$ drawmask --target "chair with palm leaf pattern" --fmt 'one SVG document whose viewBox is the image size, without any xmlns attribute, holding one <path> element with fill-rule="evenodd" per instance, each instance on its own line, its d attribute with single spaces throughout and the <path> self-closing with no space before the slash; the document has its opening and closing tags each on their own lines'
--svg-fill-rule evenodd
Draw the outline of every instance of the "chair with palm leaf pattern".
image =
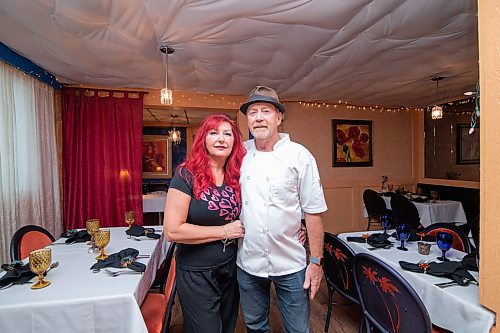
<svg viewBox="0 0 500 333">
<path fill-rule="evenodd" d="M 411 333 L 415 332 L 428 333 L 433 332 L 431 321 L 427 310 L 418 295 L 406 280 L 393 268 L 381 260 L 369 254 L 361 253 L 354 256 L 354 276 L 365 320 L 365 325 L 367 328 L 367 332 L 372 332 L 374 327 L 377 331 L 395 333 Z"/>
<path fill-rule="evenodd" d="M 353 273 L 353 259 L 355 254 L 346 243 L 336 236 L 325 231 L 324 238 L 324 252 L 323 269 L 328 291 L 328 306 L 327 315 L 325 323 L 325 332 L 328 332 L 332 312 L 334 305 L 348 305 L 353 304 L 360 305 L 357 291 L 355 285 Z M 346 304 L 338 304 L 333 301 L 334 292 L 338 293 L 350 302 Z M 363 321 L 359 323 L 362 325 Z"/>
</svg>

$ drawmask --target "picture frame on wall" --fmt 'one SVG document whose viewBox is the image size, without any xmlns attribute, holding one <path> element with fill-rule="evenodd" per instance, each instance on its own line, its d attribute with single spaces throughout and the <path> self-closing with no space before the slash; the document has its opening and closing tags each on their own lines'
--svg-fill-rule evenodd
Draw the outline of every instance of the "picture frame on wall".
<svg viewBox="0 0 500 333">
<path fill-rule="evenodd" d="M 472 164 L 479 164 L 480 158 L 480 149 L 479 136 L 480 130 L 478 124 L 474 129 L 473 133 L 469 134 L 470 126 L 469 124 L 457 124 L 457 146 L 456 148 L 457 164 L 461 165 Z"/>
<path fill-rule="evenodd" d="M 373 143 L 372 132 L 372 121 L 364 120 L 332 119 L 332 134 L 333 140 L 332 151 L 333 159 L 332 163 L 333 167 L 366 167 L 373 166 L 373 160 L 372 147 Z"/>
<path fill-rule="evenodd" d="M 170 178 L 172 177 L 170 152 L 171 152 L 171 143 L 166 136 L 144 135 L 142 142 L 142 177 L 147 179 Z"/>
</svg>

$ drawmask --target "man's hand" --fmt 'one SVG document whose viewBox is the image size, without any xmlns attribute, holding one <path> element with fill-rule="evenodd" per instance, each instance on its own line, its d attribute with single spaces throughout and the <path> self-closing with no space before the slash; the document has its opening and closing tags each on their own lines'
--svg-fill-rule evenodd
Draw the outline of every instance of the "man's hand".
<svg viewBox="0 0 500 333">
<path fill-rule="evenodd" d="M 310 289 L 310 299 L 312 300 L 315 296 L 317 292 L 319 289 L 321 280 L 323 276 L 323 272 L 322 267 L 313 263 L 309 263 L 306 269 L 305 280 L 303 287 L 305 289 Z"/>
<path fill-rule="evenodd" d="M 303 245 L 304 245 L 307 239 L 307 230 L 304 224 L 301 224 L 301 226 L 299 230 L 298 236 L 299 242 Z"/>
</svg>

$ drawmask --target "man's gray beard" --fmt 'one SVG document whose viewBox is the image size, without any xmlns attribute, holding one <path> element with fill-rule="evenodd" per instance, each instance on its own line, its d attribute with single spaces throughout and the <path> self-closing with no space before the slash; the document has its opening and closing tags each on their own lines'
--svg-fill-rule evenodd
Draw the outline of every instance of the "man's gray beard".
<svg viewBox="0 0 500 333">
<path fill-rule="evenodd" d="M 255 139 L 260 140 L 264 140 L 270 137 L 270 133 L 267 129 L 266 131 L 259 131 L 252 133 Z"/>
</svg>

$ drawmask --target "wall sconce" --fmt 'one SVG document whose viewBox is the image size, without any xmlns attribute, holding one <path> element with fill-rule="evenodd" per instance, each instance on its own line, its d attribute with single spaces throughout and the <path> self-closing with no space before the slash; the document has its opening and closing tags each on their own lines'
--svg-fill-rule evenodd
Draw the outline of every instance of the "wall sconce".
<svg viewBox="0 0 500 333">
<path fill-rule="evenodd" d="M 160 51 L 165 54 L 166 64 L 165 69 L 166 67 L 165 74 L 165 88 L 161 89 L 161 97 L 160 102 L 161 104 L 169 106 L 173 104 L 173 99 L 172 92 L 173 91 L 168 89 L 168 55 L 174 53 L 174 49 L 168 46 L 164 45 L 160 46 Z"/>
</svg>

